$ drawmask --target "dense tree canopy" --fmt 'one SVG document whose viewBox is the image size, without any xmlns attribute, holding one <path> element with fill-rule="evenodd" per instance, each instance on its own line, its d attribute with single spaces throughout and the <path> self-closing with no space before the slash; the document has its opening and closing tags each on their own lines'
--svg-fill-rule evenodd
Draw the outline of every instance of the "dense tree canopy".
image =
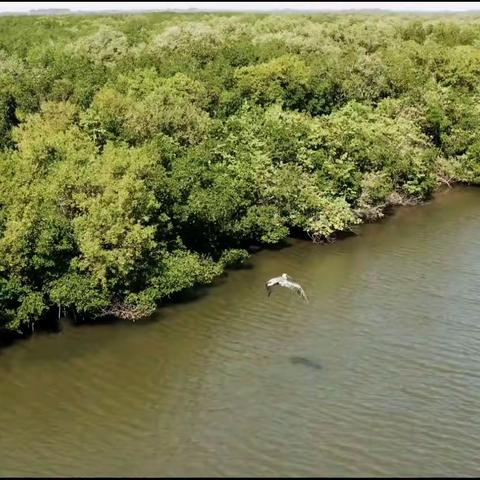
<svg viewBox="0 0 480 480">
<path fill-rule="evenodd" d="M 0 328 L 28 332 L 42 319 L 60 312 L 93 318 L 109 315 L 134 320 L 151 314 L 159 303 L 192 286 L 209 283 L 228 266 L 244 261 L 251 245 L 274 245 L 301 231 L 315 241 L 327 240 L 357 224 L 381 218 L 390 205 L 416 203 L 429 197 L 441 183 L 480 183 L 480 17 L 469 15 L 424 16 L 369 14 L 274 15 L 220 14 L 148 14 L 99 16 L 0 17 Z"/>
</svg>

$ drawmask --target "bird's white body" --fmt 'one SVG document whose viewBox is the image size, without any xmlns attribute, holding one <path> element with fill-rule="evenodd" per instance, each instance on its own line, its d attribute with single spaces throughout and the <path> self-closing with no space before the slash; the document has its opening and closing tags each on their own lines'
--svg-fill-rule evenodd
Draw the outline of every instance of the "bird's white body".
<svg viewBox="0 0 480 480">
<path fill-rule="evenodd" d="M 308 299 L 303 289 L 300 284 L 294 282 L 293 278 L 290 277 L 286 274 L 284 272 L 281 276 L 272 278 L 266 282 L 267 295 L 270 296 L 272 288 L 277 285 L 283 287 L 290 289 L 294 291 L 306 301 L 308 302 Z"/>
</svg>

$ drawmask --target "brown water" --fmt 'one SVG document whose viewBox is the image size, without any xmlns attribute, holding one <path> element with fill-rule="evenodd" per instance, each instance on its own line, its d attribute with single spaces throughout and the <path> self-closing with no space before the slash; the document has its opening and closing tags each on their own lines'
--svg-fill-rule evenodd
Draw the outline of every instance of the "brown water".
<svg viewBox="0 0 480 480">
<path fill-rule="evenodd" d="M 460 189 L 441 196 L 429 205 L 403 209 L 381 224 L 363 226 L 360 236 L 324 246 L 298 241 L 288 249 L 259 252 L 250 262 L 251 268 L 232 272 L 194 301 L 161 309 L 154 322 L 76 327 L 65 324 L 60 334 L 40 335 L 0 351 L 0 476 L 238 476 L 362 476 L 472 476 L 480 474 L 480 190 Z M 306 305 L 290 291 L 275 291 L 269 299 L 265 295 L 264 280 L 285 271 L 300 281 L 312 300 Z"/>
</svg>

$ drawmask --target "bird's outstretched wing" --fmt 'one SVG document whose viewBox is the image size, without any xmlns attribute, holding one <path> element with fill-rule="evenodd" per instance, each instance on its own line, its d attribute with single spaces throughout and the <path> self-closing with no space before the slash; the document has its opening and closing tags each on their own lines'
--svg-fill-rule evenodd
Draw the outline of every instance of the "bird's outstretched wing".
<svg viewBox="0 0 480 480">
<path fill-rule="evenodd" d="M 265 285 L 266 287 L 267 292 L 267 296 L 270 296 L 273 288 L 274 286 L 278 285 L 281 279 L 281 277 L 274 277 L 267 281 Z"/>
<path fill-rule="evenodd" d="M 286 284 L 287 287 L 293 290 L 308 303 L 309 301 L 307 296 L 301 285 L 295 282 L 289 282 L 287 286 Z"/>
<path fill-rule="evenodd" d="M 306 294 L 301 286 L 299 286 L 299 290 L 298 288 L 297 292 L 308 304 L 309 300 Z"/>
</svg>

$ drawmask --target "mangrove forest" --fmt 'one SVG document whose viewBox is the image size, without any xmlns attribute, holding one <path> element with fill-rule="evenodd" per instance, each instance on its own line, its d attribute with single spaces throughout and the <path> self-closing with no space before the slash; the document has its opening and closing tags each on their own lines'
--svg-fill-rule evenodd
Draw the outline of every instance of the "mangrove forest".
<svg viewBox="0 0 480 480">
<path fill-rule="evenodd" d="M 425 202 L 441 185 L 480 184 L 480 15 L 346 14 L 203 14 L 149 13 L 141 14 L 30 16 L 0 16 L 0 329 L 27 334 L 46 319 L 63 315 L 81 319 L 116 317 L 134 321 L 151 315 L 158 306 L 192 287 L 209 284 L 227 268 L 243 262 L 255 247 L 279 245 L 292 235 L 302 235 L 317 243 L 333 241 L 340 232 L 354 231 L 358 224 L 380 220 L 391 207 Z"/>
</svg>

